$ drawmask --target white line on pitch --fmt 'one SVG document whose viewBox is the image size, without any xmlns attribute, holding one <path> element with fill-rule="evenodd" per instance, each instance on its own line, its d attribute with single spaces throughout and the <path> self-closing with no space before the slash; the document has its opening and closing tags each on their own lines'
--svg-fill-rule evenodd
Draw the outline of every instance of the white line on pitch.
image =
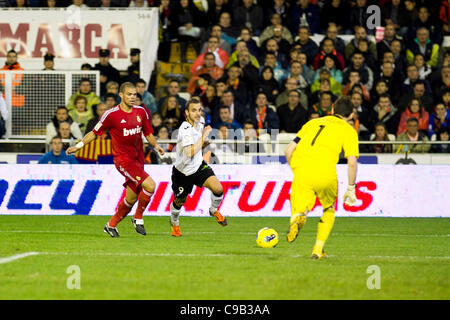
<svg viewBox="0 0 450 320">
<path fill-rule="evenodd" d="M 16 260 L 24 258 L 29 256 L 41 254 L 38 252 L 27 252 L 25 253 L 19 254 L 8 257 L 0 258 L 0 264 L 8 263 Z"/>
</svg>

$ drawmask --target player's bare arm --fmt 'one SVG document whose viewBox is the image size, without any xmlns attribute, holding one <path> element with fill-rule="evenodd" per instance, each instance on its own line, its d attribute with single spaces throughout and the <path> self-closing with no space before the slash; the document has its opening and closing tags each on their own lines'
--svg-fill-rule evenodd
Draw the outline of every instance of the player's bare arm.
<svg viewBox="0 0 450 320">
<path fill-rule="evenodd" d="M 96 135 L 91 131 L 85 135 L 82 140 L 72 147 L 69 147 L 66 152 L 68 156 L 75 153 L 86 145 L 90 143 L 92 141 L 96 139 Z"/>
<path fill-rule="evenodd" d="M 290 164 L 292 156 L 293 153 L 297 146 L 298 142 L 297 138 L 295 139 L 289 143 L 285 151 L 285 154 L 288 164 Z"/>
<path fill-rule="evenodd" d="M 202 136 L 201 138 L 200 138 L 193 144 L 185 147 L 183 151 L 184 151 L 185 155 L 191 158 L 193 158 L 195 154 L 201 150 L 205 141 L 207 141 L 209 135 L 212 129 L 211 126 L 207 126 L 203 129 Z"/>
<path fill-rule="evenodd" d="M 159 145 L 156 140 L 153 134 L 151 134 L 145 137 L 149 144 L 155 148 L 158 152 L 160 155 L 164 155 L 164 153 L 165 153 L 163 148 L 159 146 Z"/>
<path fill-rule="evenodd" d="M 348 156 L 348 187 L 346 192 L 344 195 L 344 201 L 346 205 L 353 206 L 356 201 L 355 189 L 355 185 L 357 172 L 357 157 L 355 156 Z"/>
</svg>

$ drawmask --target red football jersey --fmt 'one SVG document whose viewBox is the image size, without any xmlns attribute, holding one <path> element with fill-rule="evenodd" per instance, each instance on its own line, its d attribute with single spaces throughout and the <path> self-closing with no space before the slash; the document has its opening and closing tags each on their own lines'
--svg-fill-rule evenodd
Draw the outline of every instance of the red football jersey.
<svg viewBox="0 0 450 320">
<path fill-rule="evenodd" d="M 93 130 L 94 134 L 101 135 L 108 129 L 112 140 L 112 148 L 114 160 L 125 161 L 129 160 L 144 163 L 144 155 L 142 135 L 147 136 L 154 133 L 151 123 L 149 114 L 145 108 L 140 106 L 133 106 L 132 111 L 128 113 L 122 110 L 118 104 L 117 106 L 105 112 Z"/>
</svg>

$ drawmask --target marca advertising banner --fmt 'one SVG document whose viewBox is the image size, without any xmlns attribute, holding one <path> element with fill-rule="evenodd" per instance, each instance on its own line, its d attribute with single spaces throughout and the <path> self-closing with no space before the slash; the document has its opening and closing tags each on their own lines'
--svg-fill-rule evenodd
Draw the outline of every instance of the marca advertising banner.
<svg viewBox="0 0 450 320">
<path fill-rule="evenodd" d="M 0 165 L 0 214 L 91 215 L 112 215 L 117 205 L 124 195 L 123 178 L 113 165 Z M 342 203 L 347 184 L 347 166 L 338 165 L 338 184 L 339 192 L 336 215 L 352 217 L 450 217 L 449 200 L 446 194 L 450 187 L 450 166 L 431 165 L 427 166 L 364 165 L 358 166 L 358 174 L 356 194 L 358 200 L 355 207 L 348 207 Z M 264 216 L 273 216 L 286 217 L 290 216 L 290 193 L 292 173 L 287 165 L 216 165 L 212 167 L 224 188 L 224 199 L 220 208 L 224 215 L 253 217 Z M 166 165 L 148 165 L 145 169 L 155 180 L 157 187 L 147 210 L 146 215 L 170 215 L 169 208 L 173 195 L 170 181 L 172 166 Z M 210 190 L 194 187 L 182 212 L 185 216 L 208 216 L 208 209 L 210 205 Z M 310 216 L 319 216 L 323 213 L 318 201 Z"/>
<path fill-rule="evenodd" d="M 15 9 L 6 9 L 0 10 L 0 58 L 5 57 L 8 50 L 13 49 L 18 53 L 18 61 L 25 70 L 43 70 L 43 57 L 47 52 L 55 55 L 55 70 L 80 70 L 82 63 L 98 64 L 98 49 L 106 48 L 111 51 L 111 58 L 110 63 L 119 70 L 126 70 L 130 63 L 129 54 L 131 48 L 141 48 L 141 56 L 140 73 L 145 80 L 149 79 L 157 57 L 159 18 L 157 8 L 115 10 L 58 8 L 54 9 L 36 9 L 31 10 Z"/>
</svg>

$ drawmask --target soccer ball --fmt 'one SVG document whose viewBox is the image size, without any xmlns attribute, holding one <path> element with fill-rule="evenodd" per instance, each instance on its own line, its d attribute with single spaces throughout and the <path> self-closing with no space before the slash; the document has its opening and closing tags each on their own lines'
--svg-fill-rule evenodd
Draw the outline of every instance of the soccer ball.
<svg viewBox="0 0 450 320">
<path fill-rule="evenodd" d="M 257 245 L 263 248 L 270 248 L 274 247 L 278 244 L 279 240 L 278 232 L 271 228 L 266 227 L 259 230 L 257 235 L 256 240 Z"/>
</svg>

